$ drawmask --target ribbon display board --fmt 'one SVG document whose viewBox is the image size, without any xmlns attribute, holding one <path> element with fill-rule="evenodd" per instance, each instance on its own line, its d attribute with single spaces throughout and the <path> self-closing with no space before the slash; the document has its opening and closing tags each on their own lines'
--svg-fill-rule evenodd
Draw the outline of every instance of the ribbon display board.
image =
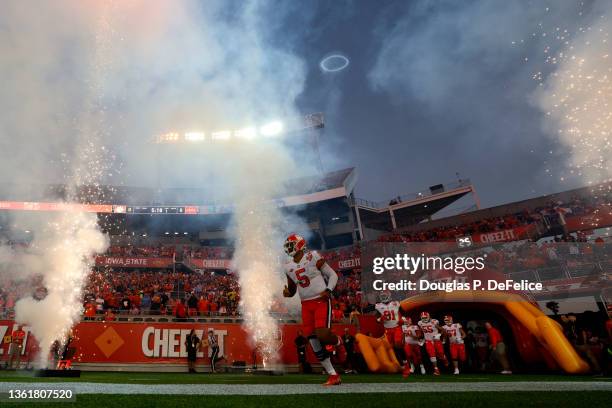
<svg viewBox="0 0 612 408">
<path fill-rule="evenodd" d="M 96 266 L 122 267 L 129 268 L 171 268 L 173 264 L 173 258 L 162 258 L 140 257 L 128 257 L 106 256 L 97 256 L 95 262 Z"/>
<path fill-rule="evenodd" d="M 75 362 L 92 363 L 144 364 L 149 363 L 186 363 L 187 354 L 185 340 L 191 329 L 195 329 L 199 339 L 206 338 L 209 329 L 214 329 L 220 348 L 220 356 L 224 356 L 228 364 L 234 361 L 244 361 L 248 364 L 252 364 L 254 360 L 260 365 L 262 357 L 250 343 L 248 335 L 239 323 L 149 323 L 81 322 L 73 329 L 73 339 L 69 347 L 76 347 Z M 294 341 L 301 326 L 296 324 L 280 325 L 276 345 L 280 361 L 285 364 L 298 364 L 297 353 Z M 0 334 L 3 339 L 0 349 L 0 360 L 7 360 L 9 344 L 8 337 L 14 329 L 14 321 L 0 320 Z M 22 361 L 33 361 L 37 344 L 28 327 L 26 326 Z M 208 347 L 203 347 L 197 354 L 198 359 L 204 358 L 208 363 L 209 351 Z M 338 325 L 333 327 L 336 334 L 343 335 L 346 325 Z M 309 361 L 316 361 L 313 355 L 309 352 Z"/>
</svg>

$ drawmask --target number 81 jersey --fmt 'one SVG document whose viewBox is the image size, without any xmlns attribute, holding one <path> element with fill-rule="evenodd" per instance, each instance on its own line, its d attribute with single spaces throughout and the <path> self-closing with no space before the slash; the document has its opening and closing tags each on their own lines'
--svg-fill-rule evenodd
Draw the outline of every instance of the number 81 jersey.
<svg viewBox="0 0 612 408">
<path fill-rule="evenodd" d="M 296 284 L 300 298 L 303 301 L 314 299 L 319 297 L 321 293 L 327 288 L 327 284 L 320 270 L 318 268 L 316 263 L 323 258 L 315 251 L 309 251 L 303 255 L 302 259 L 297 264 L 291 259 L 286 265 L 286 275 Z"/>
<path fill-rule="evenodd" d="M 399 312 L 400 306 L 400 302 L 396 301 L 392 301 L 388 303 L 377 303 L 375 306 L 376 311 L 381 315 L 381 319 L 383 323 L 384 328 L 388 329 L 398 327 L 400 318 Z"/>
</svg>

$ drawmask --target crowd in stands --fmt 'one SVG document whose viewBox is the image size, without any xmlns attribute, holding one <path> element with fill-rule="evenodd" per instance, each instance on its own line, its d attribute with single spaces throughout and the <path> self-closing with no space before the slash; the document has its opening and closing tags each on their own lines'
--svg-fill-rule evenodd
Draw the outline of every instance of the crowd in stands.
<svg viewBox="0 0 612 408">
<path fill-rule="evenodd" d="M 143 245 L 127 245 L 123 246 L 115 245 L 111 245 L 105 255 L 120 257 L 156 257 L 164 258 L 173 257 L 175 254 L 175 247 L 170 245 L 151 245 L 147 246 Z"/>
<path fill-rule="evenodd" d="M 84 305 L 86 318 L 98 318 L 103 314 L 105 319 L 110 316 L 111 320 L 118 314 L 130 314 L 167 315 L 182 318 L 197 316 L 237 316 L 240 295 L 237 277 L 233 274 L 204 273 L 143 270 L 124 271 L 104 268 L 92 271 L 84 291 Z M 332 308 L 341 312 L 334 312 L 333 320 L 339 321 L 349 316 L 352 311 L 361 310 L 362 302 L 360 287 L 360 274 L 358 270 L 353 270 L 346 273 L 340 273 Z M 280 298 L 273 303 L 272 312 L 282 316 L 289 312 Z"/>
<path fill-rule="evenodd" d="M 231 273 L 191 272 L 177 272 L 166 269 L 127 269 L 98 267 L 91 271 L 84 289 L 85 316 L 92 318 L 111 311 L 111 314 L 149 314 L 168 315 L 177 317 L 217 315 L 224 316 L 236 316 L 239 312 L 240 291 L 236 275 Z M 561 261 L 566 268 L 579 267 L 580 262 L 597 255 L 602 239 L 585 244 L 585 237 L 579 234 L 559 237 L 538 245 L 528 241 L 517 242 L 503 249 L 487 248 L 487 266 L 499 271 L 518 271 L 546 267 Z M 332 302 L 332 319 L 337 322 L 368 310 L 368 304 L 361 291 L 361 271 L 359 267 L 345 269 L 338 268 L 339 279 Z M 25 295 L 32 294 L 33 288 L 43 287 L 40 279 L 14 280 L 5 274 L 0 276 L 0 313 L 13 311 L 16 300 Z M 339 261 L 358 258 L 360 254 L 360 246 L 351 246 L 322 253 L 329 264 L 337 266 Z M 282 314 L 287 312 L 281 300 L 274 304 L 274 312 Z M 567 245 L 556 245 L 565 241 Z"/>
<path fill-rule="evenodd" d="M 84 290 L 85 298 L 85 317 L 92 318 L 103 313 L 139 314 L 142 312 L 155 315 L 169 315 L 184 319 L 189 316 L 206 315 L 235 316 L 238 308 L 239 296 L 238 284 L 234 276 L 230 274 L 176 272 L 164 270 L 143 270 L 123 271 L 104 268 L 92 271 Z"/>
<path fill-rule="evenodd" d="M 182 253 L 184 258 L 209 259 L 231 259 L 233 255 L 233 249 L 229 247 L 189 247 L 185 246 Z"/>
<path fill-rule="evenodd" d="M 205 272 L 174 272 L 170 270 L 134 270 L 103 268 L 93 268 L 84 290 L 86 316 L 92 317 L 109 312 L 132 314 L 148 313 L 178 316 L 189 315 L 219 315 L 234 316 L 238 314 L 239 286 L 235 275 Z M 422 241 L 453 240 L 457 236 L 501 230 L 532 223 L 542 217 L 563 214 L 588 214 L 609 198 L 581 198 L 575 197 L 565 203 L 553 202 L 535 211 L 525 211 L 497 218 L 487 219 L 458 226 L 449 226 L 411 234 L 395 235 L 382 237 L 380 241 Z M 581 256 L 592 254 L 597 246 L 592 245 L 557 247 L 552 242 L 586 242 L 586 236 L 579 233 L 552 238 L 550 244 L 521 243 L 510 250 L 490 252 L 488 264 L 500 270 L 515 270 L 540 267 L 561 256 L 567 264 Z M 327 262 L 338 270 L 340 277 L 334 296 L 332 319 L 338 321 L 362 313 L 368 306 L 361 292 L 361 274 L 359 265 L 347 269 L 337 268 L 339 262 L 361 257 L 361 245 L 355 245 L 322 252 Z M 178 253 L 184 258 L 215 259 L 230 259 L 233 255 L 233 249 L 225 247 L 157 245 L 112 245 L 106 253 L 113 256 L 154 257 L 173 257 Z M 0 315 L 12 312 L 16 299 L 33 292 L 31 288 L 41 286 L 40 282 L 12 280 L 6 275 L 0 275 Z M 273 308 L 278 313 L 287 312 L 280 300 Z"/>
<path fill-rule="evenodd" d="M 182 254 L 183 259 L 189 258 L 206 259 L 231 259 L 233 255 L 233 249 L 229 247 L 197 246 L 193 246 L 185 245 L 181 246 L 169 245 L 137 245 L 111 245 L 104 255 L 120 257 L 150 257 L 171 258 L 178 254 Z"/>
<path fill-rule="evenodd" d="M 557 201 L 551 201 L 544 206 L 530 211 L 525 210 L 499 217 L 488 218 L 472 222 L 464 223 L 458 217 L 458 224 L 445 226 L 416 232 L 410 232 L 386 234 L 379 237 L 378 242 L 421 242 L 454 241 L 456 238 L 481 233 L 488 233 L 506 230 L 528 225 L 544 219 L 550 224 L 556 224 L 560 222 L 560 217 L 565 217 L 569 215 L 583 215 L 592 213 L 602 205 L 610 205 L 609 193 L 596 196 L 584 197 L 575 196 L 565 202 Z"/>
</svg>

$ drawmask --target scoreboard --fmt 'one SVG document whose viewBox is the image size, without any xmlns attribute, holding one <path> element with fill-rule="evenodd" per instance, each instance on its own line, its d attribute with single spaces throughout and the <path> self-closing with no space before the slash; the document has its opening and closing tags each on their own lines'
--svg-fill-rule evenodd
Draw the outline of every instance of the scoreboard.
<svg viewBox="0 0 612 408">
<path fill-rule="evenodd" d="M 128 206 L 124 208 L 126 214 L 198 214 L 200 209 L 196 206 Z"/>
<path fill-rule="evenodd" d="M 39 212 L 56 211 L 79 212 L 128 214 L 174 214 L 183 215 L 181 214 L 193 215 L 201 213 L 199 206 L 139 206 L 100 204 L 59 203 L 49 202 L 28 202 L 0 201 L 0 210 L 27 211 L 35 211 Z"/>
</svg>

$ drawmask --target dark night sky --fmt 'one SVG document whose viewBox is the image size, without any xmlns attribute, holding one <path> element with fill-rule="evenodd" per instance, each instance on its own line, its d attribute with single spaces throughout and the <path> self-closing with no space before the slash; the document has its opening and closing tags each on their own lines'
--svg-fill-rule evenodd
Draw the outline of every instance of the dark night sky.
<svg viewBox="0 0 612 408">
<path fill-rule="evenodd" d="M 560 26 L 571 29 L 590 20 L 590 3 L 580 7 L 576 2 L 432 1 L 336 1 L 320 3 L 305 14 L 298 11 L 287 20 L 287 30 L 303 25 L 304 35 L 289 36 L 294 51 L 308 63 L 308 75 L 305 90 L 298 101 L 302 112 L 325 111 L 327 124 L 322 141 L 324 166 L 329 169 L 344 166 L 357 166 L 360 175 L 357 196 L 381 201 L 397 194 L 420 190 L 436 183 L 454 180 L 456 172 L 471 179 L 479 191 L 483 205 L 488 206 L 568 189 L 583 184 L 579 179 L 560 181 L 567 151 L 543 129 L 543 113 L 531 100 L 539 83 L 532 79 L 533 72 L 546 69 L 541 47 L 548 44 L 555 48 L 556 43 L 540 36 L 541 32 Z M 343 53 L 352 61 L 346 70 L 333 74 L 321 72 L 317 63 L 327 54 L 335 51 Z"/>
<path fill-rule="evenodd" d="M 594 157 L 576 155 L 574 134 L 565 120 L 567 111 L 590 104 L 580 115 L 581 145 L 592 140 L 584 134 L 596 134 L 595 155 L 610 178 L 610 146 L 601 148 L 610 132 L 609 98 L 612 69 L 612 41 L 607 41 L 612 5 L 610 0 L 264 0 L 234 1 L 82 2 L 72 0 L 44 3 L 44 9 L 34 9 L 17 0 L 5 4 L 0 15 L 0 74 L 4 81 L 0 99 L 0 137 L 2 174 L 16 182 L 55 181 L 72 177 L 66 169 L 81 161 L 81 143 L 88 143 L 91 131 L 109 147 L 99 162 L 110 168 L 95 176 L 107 184 L 180 187 L 207 186 L 217 195 L 227 180 L 211 184 L 227 161 L 206 143 L 194 148 L 167 148 L 162 155 L 150 137 L 173 131 L 236 129 L 266 121 L 324 111 L 327 123 L 321 138 L 322 161 L 326 171 L 353 166 L 359 170 L 358 197 L 380 201 L 456 179 L 456 174 L 472 180 L 485 207 L 570 189 L 588 183 L 570 173 L 571 166 L 590 161 Z M 573 54 L 586 57 L 592 80 L 583 80 L 566 105 L 556 110 L 557 94 L 571 80 Z M 341 53 L 350 59 L 350 66 L 337 73 L 322 72 L 318 62 L 331 53 Z M 312 159 L 304 151 L 296 176 L 313 173 Z M 287 138 L 289 149 L 300 150 L 299 144 Z M 22 173 L 14 171 L 26 162 L 30 164 Z M 566 54 L 554 65 L 549 58 Z M 230 176 L 237 168 L 224 169 Z"/>
</svg>

